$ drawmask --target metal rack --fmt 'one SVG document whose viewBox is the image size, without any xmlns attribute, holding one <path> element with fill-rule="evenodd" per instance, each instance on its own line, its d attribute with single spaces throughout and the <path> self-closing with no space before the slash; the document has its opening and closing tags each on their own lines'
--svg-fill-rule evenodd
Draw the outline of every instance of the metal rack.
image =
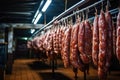
<svg viewBox="0 0 120 80">
<path fill-rule="evenodd" d="M 99 4 L 103 2 L 105 0 L 101 0 L 87 7 L 75 12 L 72 14 L 65 17 L 64 16 L 75 10 L 79 7 L 80 7 L 84 4 L 90 1 L 91 0 L 81 0 L 81 1 L 71 7 L 64 12 L 59 15 L 47 24 L 41 28 L 32 35 L 32 39 L 33 38 L 36 36 L 38 36 L 39 32 L 40 32 L 53 23 L 54 21 L 59 20 L 67 19 L 68 18 L 75 15 L 76 14 L 84 11 Z"/>
<path fill-rule="evenodd" d="M 81 6 L 91 0 L 81 0 L 81 1 L 71 7 L 59 15 L 47 24 L 41 28 L 37 31 L 31 36 L 32 38 L 38 35 L 40 31 L 41 31 L 48 26 L 53 23 L 53 22 L 62 18 L 66 15 L 73 11 L 77 8 Z M 102 1 L 104 0 L 100 0 Z"/>
<path fill-rule="evenodd" d="M 51 26 L 50 25 L 57 20 L 60 21 L 61 21 L 73 16 L 86 10 L 96 6 L 97 5 L 103 2 L 104 1 L 106 0 L 101 0 L 97 2 L 96 2 L 93 4 L 84 8 L 73 13 L 65 17 L 64 16 L 75 10 L 79 7 L 80 7 L 84 4 L 90 1 L 91 0 L 81 0 L 81 1 L 71 7 L 59 15 L 47 24 L 46 25 L 42 27 L 31 36 L 31 38 L 35 38 L 33 37 L 40 35 L 38 34 L 46 28 L 49 27 L 50 29 Z M 114 14 L 118 12 L 118 8 L 108 11 L 112 13 L 110 14 Z M 91 17 L 90 19 L 89 17 L 89 20 L 93 20 L 94 18 L 95 17 Z"/>
</svg>

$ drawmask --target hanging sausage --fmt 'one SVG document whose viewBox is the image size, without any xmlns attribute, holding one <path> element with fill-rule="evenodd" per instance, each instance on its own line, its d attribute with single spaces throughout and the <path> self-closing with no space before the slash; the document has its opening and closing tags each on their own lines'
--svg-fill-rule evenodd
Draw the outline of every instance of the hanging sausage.
<svg viewBox="0 0 120 80">
<path fill-rule="evenodd" d="M 78 37 L 78 47 L 80 54 L 84 54 L 84 36 L 85 30 L 84 21 L 82 21 L 79 28 Z M 83 61 L 84 61 L 84 60 L 83 59 Z"/>
<path fill-rule="evenodd" d="M 61 53 L 62 47 L 62 27 L 60 25 L 59 32 L 59 53 Z"/>
<path fill-rule="evenodd" d="M 46 52 L 47 46 L 47 41 L 49 34 L 48 36 L 48 31 L 46 34 L 45 32 L 45 37 L 43 38 L 45 38 L 43 43 L 43 47 Z"/>
<path fill-rule="evenodd" d="M 63 36 L 64 40 L 63 53 L 63 55 L 62 53 L 64 66 L 66 69 L 70 64 L 70 59 L 69 61 L 70 53 L 70 44 L 71 30 L 71 26 L 69 29 L 68 27 L 64 34 L 64 38 Z"/>
<path fill-rule="evenodd" d="M 71 36 L 70 47 L 70 60 L 71 64 L 74 68 L 78 68 L 82 71 L 84 71 L 84 66 L 81 62 L 80 57 L 78 50 L 78 32 L 80 23 L 76 23 L 78 24 L 73 25 L 71 32 Z"/>
<path fill-rule="evenodd" d="M 113 33 L 113 52 L 115 56 L 116 54 L 116 27 L 112 21 Z"/>
<path fill-rule="evenodd" d="M 99 17 L 98 25 L 99 27 L 99 49 L 98 62 L 98 73 L 99 79 L 103 79 L 102 80 L 106 79 L 107 73 L 106 69 L 107 71 L 105 64 L 106 66 L 106 61 L 107 47 L 107 25 L 104 12 L 103 11 L 102 9 Z"/>
<path fill-rule="evenodd" d="M 37 37 L 35 37 L 32 42 L 33 47 L 37 52 L 38 50 L 39 39 L 38 41 L 39 38 Z"/>
<path fill-rule="evenodd" d="M 88 58 L 88 62 L 85 63 L 87 63 L 91 62 L 91 58 L 92 50 L 92 33 L 91 26 L 88 20 L 85 20 L 85 50 L 84 48 L 85 52 L 85 53 Z"/>
<path fill-rule="evenodd" d="M 108 5 L 106 8 L 105 19 L 106 17 L 107 27 L 107 52 L 106 57 L 107 55 L 106 62 L 106 66 L 108 70 L 109 68 L 111 63 L 111 59 L 113 51 L 113 40 L 112 42 L 113 38 L 113 34 L 112 36 L 113 31 L 112 18 L 110 12 L 108 10 Z"/>
<path fill-rule="evenodd" d="M 98 61 L 99 47 L 99 34 L 98 21 L 99 18 L 97 14 L 96 13 L 95 18 L 93 24 L 93 35 L 92 44 L 93 42 L 92 49 L 92 59 L 95 66 L 98 66 Z"/>
<path fill-rule="evenodd" d="M 27 48 L 30 49 L 32 48 L 32 42 L 31 41 L 27 41 Z"/>
<path fill-rule="evenodd" d="M 118 60 L 120 61 L 120 10 L 117 17 L 117 34 L 116 47 L 116 55 Z"/>
<path fill-rule="evenodd" d="M 62 32 L 61 30 L 61 34 L 62 37 L 61 42 L 61 55 L 64 65 L 64 67 L 66 67 L 65 64 L 67 63 L 64 63 L 64 55 L 65 51 L 64 53 L 65 43 L 65 32 L 67 29 L 67 27 L 63 25 L 61 27 Z"/>
<path fill-rule="evenodd" d="M 41 35 L 40 37 L 39 44 L 39 50 L 43 51 L 44 50 L 43 45 L 43 44 L 45 40 L 45 35 Z"/>
<path fill-rule="evenodd" d="M 78 56 L 77 43 L 77 39 L 78 27 L 79 29 L 78 25 L 74 25 L 72 28 L 71 35 L 70 48 L 70 61 L 71 63 L 74 68 L 78 68 L 79 66 L 78 60 Z"/>
<path fill-rule="evenodd" d="M 117 35 L 116 48 L 116 55 L 118 60 L 120 61 L 120 27 L 118 27 L 117 30 Z"/>
</svg>

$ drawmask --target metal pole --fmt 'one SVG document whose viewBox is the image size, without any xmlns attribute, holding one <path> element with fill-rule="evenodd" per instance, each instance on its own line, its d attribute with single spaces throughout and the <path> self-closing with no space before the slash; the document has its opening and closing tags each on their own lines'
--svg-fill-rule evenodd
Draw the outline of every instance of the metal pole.
<svg viewBox="0 0 120 80">
<path fill-rule="evenodd" d="M 44 13 L 44 25 L 46 25 L 46 13 Z"/>
<path fill-rule="evenodd" d="M 65 11 L 67 8 L 67 0 L 65 0 Z"/>
</svg>

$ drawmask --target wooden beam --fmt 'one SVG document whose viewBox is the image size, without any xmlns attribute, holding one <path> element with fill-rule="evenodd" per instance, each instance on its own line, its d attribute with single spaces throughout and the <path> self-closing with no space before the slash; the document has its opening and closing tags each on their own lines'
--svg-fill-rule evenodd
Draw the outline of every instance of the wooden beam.
<svg viewBox="0 0 120 80">
<path fill-rule="evenodd" d="M 23 29 L 39 29 L 45 25 L 43 24 L 34 24 L 36 25 L 32 24 L 14 24 L 10 23 L 12 24 L 1 24 L 0 27 L 10 27 Z"/>
</svg>

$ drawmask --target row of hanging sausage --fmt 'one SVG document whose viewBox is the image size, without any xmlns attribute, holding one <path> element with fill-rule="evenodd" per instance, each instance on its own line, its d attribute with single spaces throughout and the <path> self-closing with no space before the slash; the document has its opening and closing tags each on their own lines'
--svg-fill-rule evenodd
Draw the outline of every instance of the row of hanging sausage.
<svg viewBox="0 0 120 80">
<path fill-rule="evenodd" d="M 60 54 L 63 61 L 65 69 L 71 65 L 73 66 L 71 67 L 77 68 L 82 71 L 86 71 L 87 69 L 86 65 L 89 65 L 92 61 L 94 64 L 98 69 L 98 75 L 99 79 L 103 79 L 102 80 L 107 78 L 107 73 L 110 67 L 111 61 L 111 60 L 113 53 L 116 55 L 118 60 L 120 61 L 120 11 L 118 14 L 117 18 L 116 25 L 114 26 L 111 15 L 108 11 L 108 9 L 106 9 L 106 11 L 101 10 L 100 15 L 95 14 L 95 16 L 93 24 L 91 25 L 88 20 L 82 20 L 81 22 L 79 16 L 76 20 L 76 22 L 74 25 L 71 23 L 64 25 L 53 24 L 53 28 L 49 30 L 43 35 L 38 36 L 36 37 L 32 40 L 27 43 L 28 48 L 32 48 L 37 51 L 45 51 L 47 56 L 53 59 L 53 55 L 55 57 Z"/>
</svg>

